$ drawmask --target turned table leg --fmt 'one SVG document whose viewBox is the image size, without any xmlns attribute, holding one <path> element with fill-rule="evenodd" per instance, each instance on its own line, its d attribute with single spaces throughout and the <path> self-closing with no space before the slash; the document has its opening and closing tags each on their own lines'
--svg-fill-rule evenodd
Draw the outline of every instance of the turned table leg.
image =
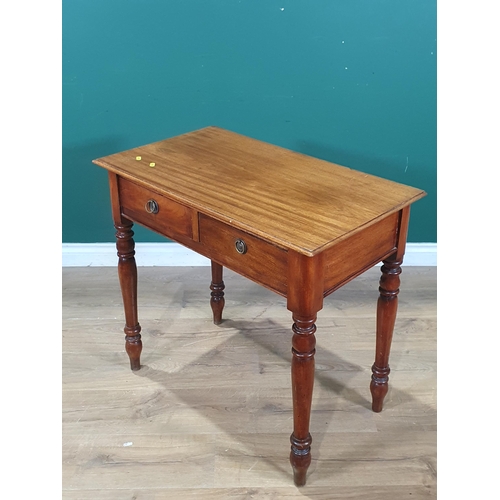
<svg viewBox="0 0 500 500">
<path fill-rule="evenodd" d="M 395 322 L 397 311 L 399 287 L 400 283 L 401 266 L 402 260 L 397 260 L 395 254 L 393 257 L 383 261 L 383 265 L 381 268 L 382 273 L 379 290 L 380 294 L 377 306 L 376 351 L 375 362 L 372 367 L 372 377 L 370 386 L 370 390 L 372 395 L 372 410 L 379 413 L 382 409 L 384 399 L 388 391 L 388 383 L 390 370 L 389 365 L 389 356 Z"/>
<path fill-rule="evenodd" d="M 224 290 L 225 286 L 223 280 L 223 266 L 211 260 L 212 281 L 210 286 L 211 294 L 210 304 L 213 312 L 213 318 L 214 324 L 219 325 L 222 321 L 222 314 L 225 303 L 224 294 Z"/>
<path fill-rule="evenodd" d="M 133 223 L 125 220 L 120 224 L 115 224 L 116 232 L 116 240 L 117 254 L 119 258 L 118 265 L 118 272 L 124 306 L 126 325 L 124 329 L 126 344 L 125 342 L 126 351 L 129 357 L 131 369 L 135 371 L 140 369 L 140 356 L 142 349 L 141 335 L 140 334 L 141 328 L 138 321 L 137 304 L 137 269 L 134 257 L 135 253 L 132 227 Z"/>
<path fill-rule="evenodd" d="M 294 423 L 293 432 L 290 438 L 291 444 L 290 462 L 292 467 L 296 486 L 303 486 L 306 482 L 306 474 L 311 461 L 311 446 L 312 440 L 309 429 L 314 377 L 315 334 L 316 328 L 315 322 L 316 317 L 303 318 L 293 315 L 294 324 L 292 328 L 293 332 L 292 345 L 292 380 L 293 414 Z"/>
<path fill-rule="evenodd" d="M 293 323 L 291 375 L 293 404 L 293 431 L 290 437 L 291 446 L 290 459 L 295 485 L 303 487 L 306 483 L 306 474 L 311 462 L 311 447 L 312 439 L 309 431 L 314 380 L 315 363 L 314 359 L 316 341 L 315 337 L 317 312 L 322 309 L 323 301 L 323 273 L 324 267 L 323 254 L 310 257 L 294 252 L 288 252 L 288 276 L 287 309 L 292 312 Z"/>
</svg>

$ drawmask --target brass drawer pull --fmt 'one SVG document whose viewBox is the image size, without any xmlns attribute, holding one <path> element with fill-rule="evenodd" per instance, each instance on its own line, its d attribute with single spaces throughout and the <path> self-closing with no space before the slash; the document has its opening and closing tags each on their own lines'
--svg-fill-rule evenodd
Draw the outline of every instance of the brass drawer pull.
<svg viewBox="0 0 500 500">
<path fill-rule="evenodd" d="M 155 200 L 151 199 L 147 201 L 145 205 L 145 210 L 149 213 L 154 214 L 158 213 L 159 209 L 159 205 L 158 204 Z"/>
<path fill-rule="evenodd" d="M 235 247 L 237 252 L 241 254 L 245 254 L 247 252 L 247 248 L 246 244 L 243 240 L 239 239 L 237 239 L 235 243 Z"/>
</svg>

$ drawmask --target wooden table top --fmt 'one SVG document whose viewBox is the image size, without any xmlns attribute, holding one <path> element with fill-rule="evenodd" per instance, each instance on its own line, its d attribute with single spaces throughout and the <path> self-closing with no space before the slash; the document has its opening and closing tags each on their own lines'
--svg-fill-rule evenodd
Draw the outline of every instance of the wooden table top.
<svg viewBox="0 0 500 500">
<path fill-rule="evenodd" d="M 215 127 L 208 127 L 196 131 L 94 160 L 94 163 L 226 223 L 272 242 L 281 247 L 295 250 L 306 255 L 314 255 L 369 225 L 425 196 L 424 191 L 347 168 Z"/>
</svg>

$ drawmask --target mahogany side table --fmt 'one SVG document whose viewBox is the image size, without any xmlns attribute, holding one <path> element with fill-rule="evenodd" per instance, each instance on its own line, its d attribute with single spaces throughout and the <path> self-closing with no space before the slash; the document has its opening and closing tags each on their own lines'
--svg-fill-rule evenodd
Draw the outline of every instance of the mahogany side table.
<svg viewBox="0 0 500 500">
<path fill-rule="evenodd" d="M 125 312 L 125 343 L 132 371 L 140 369 L 141 337 L 137 309 L 137 275 L 132 226 L 138 223 L 211 259 L 211 305 L 214 323 L 221 323 L 224 304 L 223 265 L 285 297 L 293 319 L 291 378 L 293 405 L 293 427 L 290 458 L 296 486 L 304 486 L 311 459 L 311 438 L 309 427 L 314 375 L 316 316 L 326 296 L 382 260 L 376 327 L 376 351 L 370 386 L 373 411 L 380 412 L 388 389 L 389 355 L 396 315 L 402 259 L 404 255 L 411 204 L 425 195 L 422 190 L 383 179 L 249 138 L 217 127 L 209 127 L 94 160 L 96 164 L 108 170 L 113 219 L 116 230 L 119 277 Z"/>
</svg>

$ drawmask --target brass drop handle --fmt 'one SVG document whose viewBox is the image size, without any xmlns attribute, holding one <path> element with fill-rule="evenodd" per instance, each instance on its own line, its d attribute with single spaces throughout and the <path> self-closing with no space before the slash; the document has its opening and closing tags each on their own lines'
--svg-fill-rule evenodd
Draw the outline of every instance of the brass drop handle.
<svg viewBox="0 0 500 500">
<path fill-rule="evenodd" d="M 158 204 L 155 200 L 151 199 L 147 201 L 145 205 L 145 210 L 149 213 L 154 214 L 158 213 L 159 209 L 159 205 Z"/>
<path fill-rule="evenodd" d="M 245 242 L 241 239 L 237 239 L 235 243 L 235 247 L 237 252 L 241 254 L 245 254 L 247 251 L 247 246 Z"/>
</svg>

